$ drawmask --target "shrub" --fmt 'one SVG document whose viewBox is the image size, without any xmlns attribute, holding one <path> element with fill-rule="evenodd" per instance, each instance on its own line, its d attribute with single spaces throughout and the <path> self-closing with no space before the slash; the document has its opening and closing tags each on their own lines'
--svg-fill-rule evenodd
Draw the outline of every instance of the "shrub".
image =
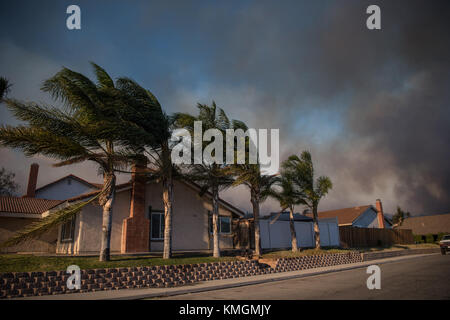
<svg viewBox="0 0 450 320">
<path fill-rule="evenodd" d="M 435 241 L 433 235 L 434 234 L 427 234 L 426 237 L 426 243 L 434 243 Z"/>
<path fill-rule="evenodd" d="M 424 240 L 423 240 L 421 235 L 413 235 L 414 239 L 414 242 L 417 243 L 424 243 Z"/>
</svg>

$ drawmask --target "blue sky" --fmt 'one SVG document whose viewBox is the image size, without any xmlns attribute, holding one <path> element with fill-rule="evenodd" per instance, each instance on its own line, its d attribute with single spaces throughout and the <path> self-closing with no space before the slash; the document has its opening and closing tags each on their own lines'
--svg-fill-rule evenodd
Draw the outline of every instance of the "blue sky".
<svg viewBox="0 0 450 320">
<path fill-rule="evenodd" d="M 313 152 L 319 172 L 331 176 L 335 187 L 323 204 L 324 210 L 374 202 L 378 198 L 384 199 L 384 207 L 392 212 L 398 204 L 414 213 L 430 213 L 449 209 L 450 168 L 436 157 L 422 155 L 438 153 L 440 158 L 449 154 L 441 149 L 448 139 L 448 93 L 440 86 L 448 83 L 448 36 L 444 31 L 448 23 L 443 13 L 448 7 L 447 3 L 436 0 L 431 6 L 424 2 L 378 1 L 382 10 L 382 31 L 369 31 L 365 26 L 367 1 L 32 1 L 18 1 L 0 3 L 0 74 L 7 77 L 13 84 L 10 96 L 21 99 L 54 103 L 38 89 L 41 83 L 65 66 L 91 76 L 89 60 L 102 66 L 113 76 L 130 76 L 155 94 L 167 112 L 186 111 L 194 113 L 196 102 L 209 103 L 214 99 L 230 116 L 244 121 L 254 128 L 280 128 L 281 156 L 307 149 Z M 18 152 L 2 149 L 0 165 L 15 172 L 20 183 L 25 184 L 29 164 L 34 161 L 41 163 L 40 184 L 45 183 L 72 171 L 89 180 L 99 180 L 92 165 L 84 165 L 58 169 L 49 168 L 49 159 L 27 159 Z M 67 30 L 65 9 L 72 3 L 81 7 L 81 30 Z M 223 196 L 244 209 L 249 209 L 250 205 L 240 192 L 229 191 Z M 0 114 L 2 125 L 15 123 L 8 111 L 1 105 Z M 268 202 L 264 210 L 276 209 L 276 204 Z M 433 110 L 434 117 L 429 116 L 426 110 Z M 414 132 L 409 131 L 412 125 L 418 126 Z"/>
</svg>

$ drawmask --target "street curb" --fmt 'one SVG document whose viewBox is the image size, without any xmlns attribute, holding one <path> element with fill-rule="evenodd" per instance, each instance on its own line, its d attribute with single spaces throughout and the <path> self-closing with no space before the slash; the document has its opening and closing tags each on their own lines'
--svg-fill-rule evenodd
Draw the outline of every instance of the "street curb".
<svg viewBox="0 0 450 320">
<path fill-rule="evenodd" d="M 211 291 L 253 285 L 264 283 L 281 281 L 293 279 L 303 278 L 325 274 L 337 272 L 363 268 L 370 265 L 377 264 L 385 264 L 426 256 L 436 255 L 438 253 L 433 253 L 429 254 L 423 254 L 403 256 L 385 259 L 373 260 L 362 262 L 355 266 L 348 266 L 336 269 L 318 271 L 308 272 L 303 274 L 289 275 L 273 278 L 245 281 L 237 283 L 226 284 L 200 288 L 181 289 L 179 290 L 156 293 L 136 295 L 125 297 L 113 298 L 108 300 L 135 300 L 153 298 L 165 297 L 181 295 L 191 293 L 195 293 Z M 299 271 L 291 271 L 295 273 Z"/>
</svg>

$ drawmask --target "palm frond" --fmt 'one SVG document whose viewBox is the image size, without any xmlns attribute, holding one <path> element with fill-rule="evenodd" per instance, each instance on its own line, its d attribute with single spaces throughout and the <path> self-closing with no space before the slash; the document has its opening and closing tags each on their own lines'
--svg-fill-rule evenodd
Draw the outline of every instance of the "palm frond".
<svg viewBox="0 0 450 320">
<path fill-rule="evenodd" d="M 98 65 L 93 62 L 90 62 L 93 68 L 97 78 L 98 86 L 104 88 L 114 88 L 114 82 L 106 71 Z"/>
<path fill-rule="evenodd" d="M 72 110 L 82 114 L 85 112 L 90 114 L 94 114 L 100 116 L 101 114 L 103 103 L 99 95 L 97 86 L 88 78 L 81 74 L 66 68 L 64 68 L 54 76 L 44 82 L 41 88 L 44 92 L 50 93 L 54 99 L 60 100 L 66 104 Z"/>
<path fill-rule="evenodd" d="M 75 156 L 85 155 L 89 154 L 88 150 L 72 139 L 62 136 L 57 136 L 47 131 L 37 128 L 32 128 L 24 126 L 13 127 L 11 126 L 4 126 L 0 128 L 0 143 L 1 145 L 17 149 L 21 149 L 28 156 L 32 156 L 40 154 L 56 159 L 66 160 Z"/>
</svg>

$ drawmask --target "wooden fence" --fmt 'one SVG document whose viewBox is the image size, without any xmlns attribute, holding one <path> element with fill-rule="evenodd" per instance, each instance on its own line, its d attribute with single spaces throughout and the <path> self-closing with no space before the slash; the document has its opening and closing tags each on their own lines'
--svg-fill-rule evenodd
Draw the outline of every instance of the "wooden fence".
<svg viewBox="0 0 450 320">
<path fill-rule="evenodd" d="M 341 246 L 345 248 L 354 247 L 386 246 L 397 244 L 412 244 L 414 241 L 412 230 L 404 229 L 389 229 L 367 228 L 359 228 L 348 226 L 339 227 L 339 229 Z"/>
</svg>

